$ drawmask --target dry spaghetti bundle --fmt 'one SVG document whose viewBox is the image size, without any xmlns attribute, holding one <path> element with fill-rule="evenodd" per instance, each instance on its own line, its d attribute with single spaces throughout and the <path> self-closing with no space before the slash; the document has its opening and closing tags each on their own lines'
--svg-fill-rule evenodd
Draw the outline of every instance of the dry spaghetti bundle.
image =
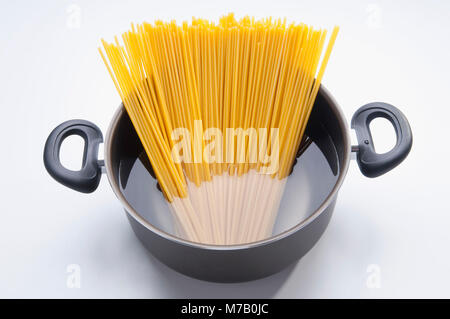
<svg viewBox="0 0 450 319">
<path fill-rule="evenodd" d="M 238 244 L 261 240 L 271 235 L 286 180 L 290 172 L 322 79 L 338 30 L 334 29 L 325 48 L 326 30 L 317 30 L 305 24 L 289 24 L 284 20 L 243 18 L 238 20 L 231 14 L 220 19 L 218 24 L 199 19 L 179 25 L 174 22 L 135 25 L 122 36 L 122 44 L 117 37 L 114 43 L 103 42 L 104 51 L 100 52 L 148 157 L 173 214 L 178 235 L 192 241 L 213 244 Z"/>
</svg>

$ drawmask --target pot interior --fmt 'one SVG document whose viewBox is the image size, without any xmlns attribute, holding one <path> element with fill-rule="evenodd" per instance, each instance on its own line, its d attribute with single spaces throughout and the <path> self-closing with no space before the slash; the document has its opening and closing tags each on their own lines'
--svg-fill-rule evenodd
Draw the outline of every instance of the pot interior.
<svg viewBox="0 0 450 319">
<path fill-rule="evenodd" d="M 288 178 L 275 225 L 273 235 L 277 235 L 297 225 L 310 216 L 317 210 L 330 194 L 335 186 L 344 166 L 347 139 L 342 116 L 328 92 L 321 87 L 305 133 L 312 142 L 298 158 L 291 175 Z M 127 202 L 141 217 L 156 228 L 166 233 L 176 236 L 170 211 L 163 195 L 159 189 L 150 164 L 129 118 L 124 109 L 116 114 L 115 123 L 110 130 L 110 154 L 107 155 L 113 176 L 108 176 L 114 188 L 119 189 Z"/>
</svg>

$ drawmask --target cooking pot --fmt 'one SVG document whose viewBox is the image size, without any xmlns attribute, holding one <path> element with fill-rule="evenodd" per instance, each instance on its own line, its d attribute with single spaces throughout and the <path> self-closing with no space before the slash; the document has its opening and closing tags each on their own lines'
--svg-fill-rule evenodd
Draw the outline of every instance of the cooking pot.
<svg viewBox="0 0 450 319">
<path fill-rule="evenodd" d="M 237 282 L 258 279 L 278 272 L 302 257 L 314 246 L 324 232 L 331 218 L 336 202 L 338 193 L 347 173 L 351 152 L 355 152 L 358 165 L 365 176 L 376 177 L 389 171 L 404 160 L 412 147 L 412 133 L 406 117 L 394 106 L 378 102 L 362 106 L 353 116 L 351 126 L 356 132 L 358 146 L 351 146 L 348 126 L 343 113 L 330 93 L 321 86 L 305 133 L 310 143 L 300 147 L 299 157 L 286 186 L 273 236 L 261 241 L 238 245 L 219 246 L 191 242 L 177 237 L 171 228 L 169 209 L 163 205 L 163 194 L 156 189 L 157 183 L 142 146 L 123 105 L 116 111 L 106 135 L 104 161 L 98 160 L 98 148 L 103 139 L 100 129 L 92 123 L 84 120 L 72 120 L 61 124 L 52 131 L 46 142 L 44 152 L 44 164 L 50 175 L 59 182 L 75 190 L 86 193 L 94 192 L 99 183 L 104 167 L 112 189 L 124 208 L 129 221 L 137 237 L 154 256 L 171 268 L 186 275 L 204 280 L 220 282 Z M 70 135 L 80 135 L 85 143 L 82 169 L 78 171 L 67 170 L 60 162 L 59 153 L 63 140 Z M 395 129 L 397 140 L 392 150 L 383 154 L 376 153 L 369 126 L 372 120 L 381 117 L 389 120 Z"/>
</svg>

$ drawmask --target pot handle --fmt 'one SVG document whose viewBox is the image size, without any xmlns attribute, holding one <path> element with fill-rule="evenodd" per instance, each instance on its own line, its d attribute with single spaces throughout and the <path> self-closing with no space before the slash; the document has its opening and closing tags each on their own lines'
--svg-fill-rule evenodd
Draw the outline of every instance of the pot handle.
<svg viewBox="0 0 450 319">
<path fill-rule="evenodd" d="M 94 124 L 88 121 L 82 120 L 71 120 L 63 123 L 56 127 L 50 134 L 45 145 L 43 158 L 45 166 L 48 172 L 55 180 L 68 187 L 80 192 L 86 193 L 90 193 L 96 190 L 99 184 L 101 176 L 101 168 L 98 159 L 98 150 L 99 144 L 103 142 L 103 138 L 101 130 Z M 85 143 L 84 150 L 82 168 L 78 171 L 73 171 L 66 168 L 60 163 L 60 150 L 62 143 L 67 137 L 73 135 L 77 135 L 83 138 Z"/>
<path fill-rule="evenodd" d="M 380 102 L 375 102 L 362 106 L 353 116 L 351 122 L 351 126 L 356 132 L 358 143 L 358 147 L 356 148 L 358 165 L 361 171 L 365 176 L 373 178 L 384 174 L 400 164 L 407 156 L 411 149 L 413 140 L 410 126 L 408 121 L 404 114 L 395 107 L 389 104 Z M 397 139 L 395 146 L 388 153 L 379 154 L 375 152 L 374 145 L 369 125 L 372 120 L 380 117 L 389 120 L 394 127 Z"/>
</svg>

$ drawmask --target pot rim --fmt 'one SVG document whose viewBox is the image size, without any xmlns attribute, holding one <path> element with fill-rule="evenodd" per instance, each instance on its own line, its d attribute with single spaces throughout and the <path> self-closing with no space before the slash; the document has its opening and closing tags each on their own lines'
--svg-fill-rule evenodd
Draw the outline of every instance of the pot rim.
<svg viewBox="0 0 450 319">
<path fill-rule="evenodd" d="M 154 233 L 165 239 L 176 243 L 194 248 L 219 251 L 226 250 L 237 250 L 254 248 L 266 245 L 275 242 L 291 235 L 302 229 L 313 221 L 329 206 L 336 196 L 346 176 L 348 170 L 350 159 L 351 148 L 349 128 L 343 112 L 339 105 L 329 91 L 321 84 L 319 92 L 323 94 L 329 105 L 332 106 L 340 127 L 343 132 L 344 148 L 344 155 L 343 164 L 339 172 L 339 176 L 332 190 L 318 208 L 309 216 L 294 226 L 278 234 L 262 240 L 249 243 L 234 245 L 218 245 L 198 243 L 183 239 L 162 230 L 154 226 L 141 216 L 128 202 L 118 186 L 118 181 L 113 178 L 113 173 L 111 159 L 109 155 L 112 147 L 112 136 L 124 111 L 123 102 L 115 113 L 107 131 L 105 138 L 104 159 L 108 180 L 116 196 L 120 201 L 124 207 L 127 213 L 143 226 Z"/>
</svg>

